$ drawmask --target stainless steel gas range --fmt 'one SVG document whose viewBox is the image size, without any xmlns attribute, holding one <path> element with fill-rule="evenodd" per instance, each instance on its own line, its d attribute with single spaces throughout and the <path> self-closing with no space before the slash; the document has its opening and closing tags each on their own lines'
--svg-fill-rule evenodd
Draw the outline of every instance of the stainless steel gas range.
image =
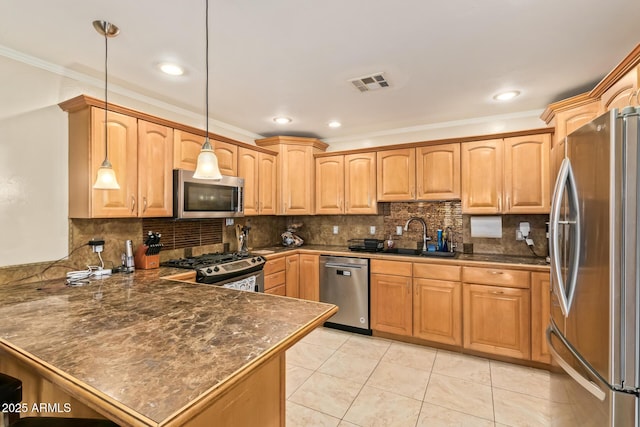
<svg viewBox="0 0 640 427">
<path fill-rule="evenodd" d="M 233 289 L 257 292 L 264 292 L 264 277 L 263 270 L 266 260 L 262 257 L 249 254 L 243 255 L 236 253 L 210 253 L 193 257 L 174 259 L 161 263 L 162 266 L 188 269 L 196 271 L 196 282 L 205 284 L 209 284 Z"/>
</svg>

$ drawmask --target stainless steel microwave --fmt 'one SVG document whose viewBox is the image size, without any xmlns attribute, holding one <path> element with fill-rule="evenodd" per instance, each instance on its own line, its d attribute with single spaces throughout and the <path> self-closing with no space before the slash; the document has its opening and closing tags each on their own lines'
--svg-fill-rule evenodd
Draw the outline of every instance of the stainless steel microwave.
<svg viewBox="0 0 640 427">
<path fill-rule="evenodd" d="M 193 178 L 193 171 L 174 169 L 173 174 L 174 195 L 173 202 L 174 218 L 186 219 L 239 217 L 243 216 L 244 179 L 231 176 L 223 176 L 221 180 L 205 180 Z"/>
</svg>

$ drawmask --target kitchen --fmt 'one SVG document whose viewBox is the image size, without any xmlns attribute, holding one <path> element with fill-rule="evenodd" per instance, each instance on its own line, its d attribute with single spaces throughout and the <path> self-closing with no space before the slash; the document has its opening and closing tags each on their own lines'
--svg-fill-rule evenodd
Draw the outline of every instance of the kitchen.
<svg viewBox="0 0 640 427">
<path fill-rule="evenodd" d="M 176 230 L 180 222 L 155 218 L 101 219 L 78 217 L 69 219 L 68 202 L 73 197 L 66 192 L 68 175 L 73 168 L 67 162 L 70 135 L 68 114 L 57 105 L 82 93 L 101 100 L 100 38 L 88 32 L 87 39 L 98 38 L 92 44 L 95 58 L 91 66 L 96 70 L 94 80 L 68 72 L 61 83 L 53 66 L 35 66 L 33 57 L 21 56 L 11 49 L 2 50 L 9 75 L 23 76 L 10 94 L 13 108 L 3 126 L 3 141 L 17 141 L 4 146 L 7 154 L 2 156 L 3 169 L 11 172 L 1 180 L 6 209 L 2 222 L 4 234 L 7 238 L 0 277 L 2 284 L 37 272 L 55 259 L 97 237 L 105 239 L 103 255 L 108 267 L 119 265 L 125 241 L 132 238 L 134 248 L 139 245 L 147 231 L 163 228 L 163 243 L 167 244 L 171 235 L 198 236 L 199 240 L 212 242 L 205 245 L 194 244 L 161 251 L 161 260 L 184 257 L 189 247 L 193 255 L 210 252 L 223 252 L 224 243 L 229 243 L 230 250 L 237 250 L 236 225 L 250 225 L 248 244 L 250 248 L 269 250 L 280 241 L 280 235 L 292 224 L 303 224 L 297 232 L 305 242 L 300 251 L 321 245 L 341 248 L 340 255 L 344 255 L 349 239 L 372 237 L 386 242 L 390 236 L 396 247 L 413 249 L 422 238 L 422 229 L 415 223 L 406 231 L 397 232 L 410 217 L 423 217 L 432 243 L 437 240 L 436 230 L 451 228 L 456 250 L 461 253 L 456 260 L 464 260 L 464 244 L 473 244 L 473 254 L 529 256 L 531 251 L 526 242 L 514 239 L 524 222 L 529 224 L 535 252 L 546 256 L 546 224 L 549 212 L 497 215 L 501 223 L 500 238 L 472 237 L 472 220 L 486 217 L 468 214 L 461 200 L 431 201 L 418 199 L 380 202 L 376 214 L 316 214 L 315 209 L 307 213 L 252 215 L 236 219 L 233 225 L 219 224 L 213 220 L 195 221 L 197 229 Z M 525 120 L 515 115 L 500 118 L 508 125 L 497 130 L 488 123 L 477 124 L 472 120 L 452 123 L 447 126 L 428 128 L 389 136 L 384 134 L 353 138 L 360 143 L 340 143 L 339 138 L 322 138 L 330 148 L 305 160 L 314 162 L 313 169 L 323 160 L 342 152 L 357 154 L 367 151 L 379 153 L 402 147 L 417 150 L 425 145 L 420 141 L 469 144 L 488 139 L 521 137 L 519 133 L 533 129 L 549 134 L 548 126 L 555 126 L 554 146 L 558 145 L 561 121 L 570 106 L 559 104 L 549 107 L 542 122 L 539 110 Z M 116 80 L 111 85 L 116 88 L 110 98 L 114 105 L 170 121 L 180 131 L 203 129 L 202 121 L 195 113 L 151 99 L 145 94 L 136 95 L 122 86 L 124 82 Z M 284 144 L 276 144 L 271 135 L 288 133 L 287 128 L 249 135 L 238 128 L 215 127 L 213 132 L 224 135 L 220 142 L 265 155 L 274 155 Z M 587 96 L 576 101 L 578 105 L 599 110 L 603 99 L 616 82 L 612 80 L 599 84 L 600 78 L 614 68 L 636 45 L 632 42 L 618 53 L 592 78 L 596 82 L 581 92 L 602 89 L 592 100 Z M 71 256 L 70 267 L 50 269 L 37 279 L 59 277 L 71 269 L 77 270 L 96 263 L 96 255 L 86 246 Z M 123 29 L 123 35 L 110 41 L 110 63 L 116 73 L 119 40 L 129 29 Z M 26 160 L 34 160 L 38 174 L 16 172 L 15 165 L 23 164 L 23 170 L 32 170 Z M 310 189 L 318 184 L 315 178 L 304 187 Z M 263 147 L 256 147 L 254 140 L 266 140 Z M 547 108 L 548 102 L 536 104 L 536 108 Z M 17 96 L 38 92 L 38 97 Z M 29 151 L 32 145 L 38 148 L 37 155 Z M 205 221 L 212 221 L 203 232 Z M 429 258 L 430 263 L 445 263 Z M 264 254 L 268 261 L 274 254 Z M 41 147 L 44 140 L 53 142 Z M 281 190 L 286 181 L 275 187 Z M 322 140 L 311 144 L 322 146 Z M 41 126 L 32 126 L 35 119 Z M 627 65 L 634 67 L 632 58 Z M 372 141 L 374 149 L 367 148 Z"/>
</svg>

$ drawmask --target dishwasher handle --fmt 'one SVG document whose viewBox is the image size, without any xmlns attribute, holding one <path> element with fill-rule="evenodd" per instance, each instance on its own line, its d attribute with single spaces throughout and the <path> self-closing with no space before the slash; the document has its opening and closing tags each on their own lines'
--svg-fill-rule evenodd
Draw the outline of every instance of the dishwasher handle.
<svg viewBox="0 0 640 427">
<path fill-rule="evenodd" d="M 324 265 L 325 268 L 330 268 L 351 269 L 362 269 L 364 266 L 350 264 L 346 264 L 334 263 L 329 262 Z"/>
</svg>

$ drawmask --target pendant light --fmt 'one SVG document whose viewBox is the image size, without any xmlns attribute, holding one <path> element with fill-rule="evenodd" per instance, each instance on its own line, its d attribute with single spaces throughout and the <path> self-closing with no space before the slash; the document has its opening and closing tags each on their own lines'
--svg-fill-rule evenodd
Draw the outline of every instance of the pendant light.
<svg viewBox="0 0 640 427">
<path fill-rule="evenodd" d="M 205 87 L 206 109 L 205 115 L 206 131 L 205 141 L 198 156 L 196 170 L 193 175 L 193 178 L 199 179 L 220 180 L 222 177 L 218 164 L 218 159 L 214 152 L 211 144 L 209 140 L 209 127 L 208 125 L 209 119 L 209 51 L 208 47 L 209 41 L 209 0 L 205 0 L 206 4 L 205 12 L 206 22 L 205 28 L 206 30 L 206 40 L 205 44 L 206 56 L 206 83 Z"/>
<path fill-rule="evenodd" d="M 104 97 L 105 101 L 104 116 L 104 132 L 105 154 L 105 158 L 97 172 L 97 177 L 93 187 L 95 189 L 102 189 L 111 190 L 120 188 L 116 178 L 115 173 L 108 158 L 108 124 L 107 120 L 108 106 L 108 82 L 107 78 L 108 74 L 107 64 L 108 56 L 108 38 L 117 36 L 119 32 L 118 27 L 106 21 L 96 20 L 93 25 L 97 32 L 105 37 L 105 83 L 104 88 L 105 92 Z"/>
</svg>

